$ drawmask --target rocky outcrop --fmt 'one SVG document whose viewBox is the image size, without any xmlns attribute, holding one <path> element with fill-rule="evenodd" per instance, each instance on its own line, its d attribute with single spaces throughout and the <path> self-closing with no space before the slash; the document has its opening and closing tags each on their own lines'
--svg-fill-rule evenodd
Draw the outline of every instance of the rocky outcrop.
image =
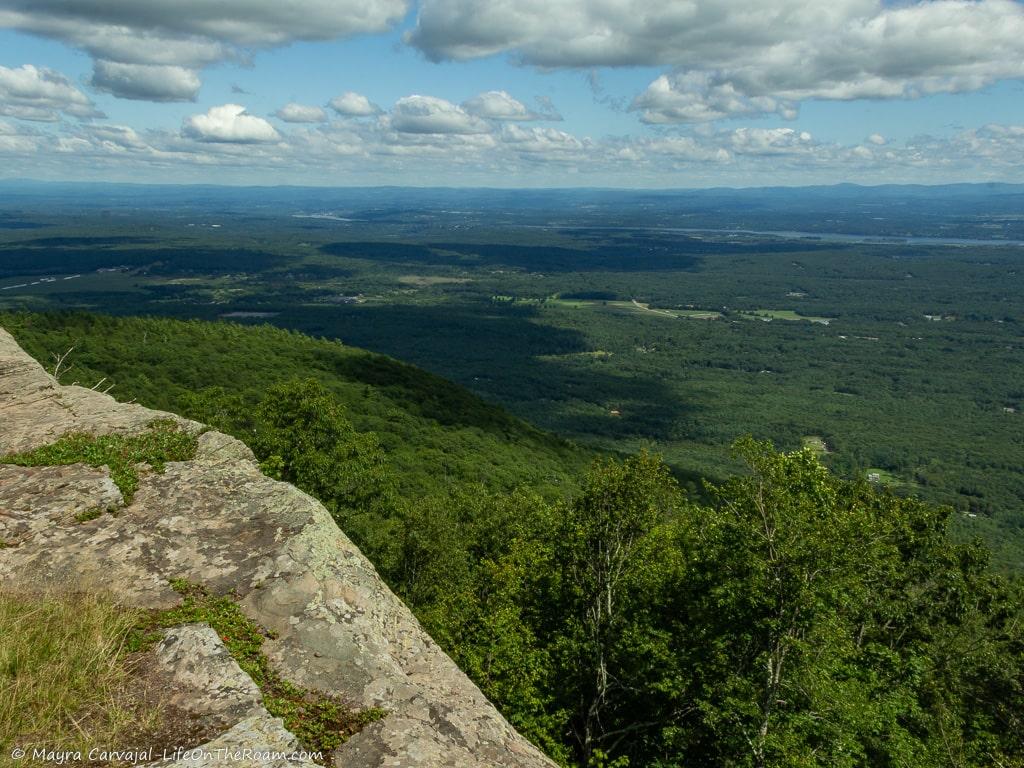
<svg viewBox="0 0 1024 768">
<path fill-rule="evenodd" d="M 215 738 L 191 749 L 182 744 L 182 755 L 176 751 L 152 764 L 150 768 L 225 768 L 229 766 L 267 766 L 298 768 L 317 768 L 309 753 L 304 754 L 295 736 L 286 729 L 281 719 L 273 717 L 263 705 L 261 693 L 251 678 L 240 668 L 215 632 L 206 624 L 191 624 L 169 629 L 155 651 L 155 663 L 166 679 L 174 682 L 164 698 L 164 704 L 186 711 L 193 717 L 203 721 L 204 726 L 217 725 L 223 732 Z"/>
<path fill-rule="evenodd" d="M 274 666 L 287 681 L 335 695 L 357 708 L 382 707 L 390 713 L 351 738 L 334 754 L 335 765 L 348 767 L 395 766 L 537 767 L 554 765 L 514 730 L 426 633 L 318 502 L 292 486 L 264 477 L 247 447 L 229 436 L 207 431 L 199 436 L 197 453 L 191 461 L 168 463 L 163 473 L 144 472 L 131 503 L 126 505 L 104 470 L 79 465 L 35 468 L 0 467 L 0 537 L 9 545 L 0 550 L 0 583 L 11 590 L 36 591 L 52 587 L 103 590 L 127 605 L 166 608 L 179 601 L 168 581 L 180 577 L 220 592 L 234 592 L 247 615 L 275 635 L 263 646 Z M 71 431 L 97 434 L 142 432 L 153 419 L 170 418 L 199 435 L 202 425 L 126 403 L 87 389 L 59 385 L 0 328 L 0 454 L 40 447 Z M 271 737 L 275 727 L 241 706 L 230 730 Z M 227 674 L 210 696 L 231 699 L 240 689 Z M 89 509 L 115 512 L 84 520 Z M 193 681 L 210 673 L 192 669 Z M 190 655 L 179 650 L 178 657 L 184 664 Z"/>
</svg>

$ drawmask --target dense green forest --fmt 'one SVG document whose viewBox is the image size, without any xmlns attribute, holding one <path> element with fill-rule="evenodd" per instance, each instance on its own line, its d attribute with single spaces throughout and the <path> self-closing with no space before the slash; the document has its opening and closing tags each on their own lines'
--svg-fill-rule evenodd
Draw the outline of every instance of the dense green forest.
<svg viewBox="0 0 1024 768">
<path fill-rule="evenodd" d="M 994 574 L 984 545 L 955 543 L 948 535 L 951 510 L 897 495 L 860 477 L 849 482 L 828 471 L 812 446 L 786 453 L 748 437 L 733 444 L 733 466 L 699 496 L 685 491 L 661 459 L 643 450 L 627 458 L 597 458 L 529 426 L 437 377 L 372 353 L 274 328 L 163 319 L 17 313 L 0 316 L 0 324 L 51 369 L 72 346 L 57 372 L 65 383 L 113 385 L 119 397 L 183 412 L 240 437 L 252 447 L 266 473 L 295 483 L 320 499 L 436 639 L 520 730 L 566 767 L 717 766 L 1024 766 L 1024 594 L 1021 583 Z"/>
<path fill-rule="evenodd" d="M 184 322 L 157 318 L 120 318 L 80 313 L 62 314 L 0 313 L 0 325 L 14 335 L 22 346 L 53 371 L 58 357 L 67 353 L 58 373 L 62 382 L 98 388 L 120 398 L 216 424 L 217 416 L 205 403 L 221 396 L 240 412 L 255 408 L 270 386 L 299 377 L 316 379 L 348 411 L 355 429 L 374 433 L 398 474 L 401 492 L 417 494 L 444 489 L 451 482 L 479 482 L 500 491 L 525 483 L 551 494 L 572 486 L 574 474 L 589 462 L 591 453 L 536 428 L 443 379 L 385 356 L 269 326 L 251 328 L 229 323 Z M 202 393 L 206 400 L 198 403 L 195 393 Z"/>
<path fill-rule="evenodd" d="M 1017 192 L 967 190 L 957 205 L 929 190 L 833 191 L 816 202 L 812 192 L 693 195 L 498 195 L 488 204 L 441 191 L 387 195 L 376 193 L 253 192 L 252 206 L 211 189 L 190 200 L 148 209 L 87 199 L 69 212 L 30 208 L 8 212 L 0 238 L 0 310 L 80 309 L 117 315 L 155 315 L 276 325 L 386 354 L 451 380 L 513 414 L 590 450 L 625 454 L 645 448 L 661 455 L 690 493 L 701 490 L 700 477 L 721 477 L 742 467 L 729 452 L 734 439 L 749 433 L 789 450 L 811 445 L 826 466 L 847 479 L 870 478 L 898 492 L 954 507 L 952 529 L 964 542 L 980 534 L 993 549 L 995 566 L 1007 572 L 1024 570 L 1024 267 L 1019 246 L 961 239 L 989 232 L 1014 235 Z M 892 237 L 888 242 L 827 239 L 828 229 Z M 403 430 L 363 423 L 398 453 Z M 728 228 L 803 229 L 783 237 Z M 947 235 L 947 243 L 897 238 L 896 234 Z M 431 467 L 421 482 L 445 476 Z M 428 407 L 443 414 L 447 396 Z M 414 411 L 420 394 L 403 398 Z"/>
</svg>

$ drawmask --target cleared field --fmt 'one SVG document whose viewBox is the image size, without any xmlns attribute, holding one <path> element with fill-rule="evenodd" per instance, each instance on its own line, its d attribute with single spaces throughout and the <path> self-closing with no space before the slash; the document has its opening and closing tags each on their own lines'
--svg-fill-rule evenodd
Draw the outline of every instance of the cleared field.
<svg viewBox="0 0 1024 768">
<path fill-rule="evenodd" d="M 576 352 L 553 355 L 537 355 L 536 359 L 542 361 L 551 361 L 556 362 L 561 360 L 580 359 L 610 359 L 615 353 L 604 350 L 593 350 L 591 351 Z"/>
<path fill-rule="evenodd" d="M 823 455 L 829 453 L 830 451 L 826 442 L 823 437 L 816 435 L 806 435 L 802 440 L 804 448 L 809 448 L 819 455 Z"/>
<path fill-rule="evenodd" d="M 462 278 L 439 276 L 407 275 L 397 277 L 399 283 L 421 287 L 428 287 L 436 285 L 453 284 L 463 284 L 472 282 L 472 278 Z"/>
<path fill-rule="evenodd" d="M 821 316 L 812 316 L 802 315 L 792 310 L 757 309 L 750 312 L 742 312 L 741 314 L 752 319 L 796 321 L 805 321 L 827 325 L 835 319 Z"/>
<path fill-rule="evenodd" d="M 690 319 L 705 320 L 710 320 L 719 319 L 723 316 L 720 312 L 709 310 L 676 310 L 675 311 L 679 317 Z"/>
<path fill-rule="evenodd" d="M 695 319 L 704 320 L 717 319 L 722 316 L 720 312 L 709 310 L 687 309 L 673 309 L 655 308 L 646 303 L 633 300 L 629 301 L 608 301 L 605 305 L 619 309 L 631 310 L 636 312 L 649 313 L 677 319 Z M 594 305 L 598 302 L 590 302 Z"/>
</svg>

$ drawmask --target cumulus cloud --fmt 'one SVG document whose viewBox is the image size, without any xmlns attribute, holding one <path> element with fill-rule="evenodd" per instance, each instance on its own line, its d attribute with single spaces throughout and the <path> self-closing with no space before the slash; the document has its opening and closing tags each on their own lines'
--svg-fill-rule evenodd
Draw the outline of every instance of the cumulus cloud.
<svg viewBox="0 0 1024 768">
<path fill-rule="evenodd" d="M 346 117 L 363 117 L 379 114 L 382 110 L 370 102 L 367 97 L 358 93 L 349 91 L 330 100 L 329 105 L 337 114 Z"/>
<path fill-rule="evenodd" d="M 567 155 L 575 157 L 584 150 L 590 148 L 591 144 L 590 140 L 582 140 L 566 132 L 547 127 L 524 127 L 517 125 L 505 125 L 501 131 L 500 138 L 505 147 L 519 153 L 528 153 L 532 155 L 542 155 L 548 159 L 560 158 Z"/>
<path fill-rule="evenodd" d="M 194 98 L 195 89 L 185 88 L 181 72 L 158 72 L 124 65 L 174 67 L 188 71 L 196 84 L 202 67 L 228 60 L 245 60 L 250 50 L 285 45 L 298 41 L 322 41 L 387 30 L 407 14 L 407 0 L 307 0 L 298 10 L 295 3 L 276 0 L 161 0 L 0 0 L 0 27 L 13 28 L 64 42 L 89 53 L 94 59 L 94 81 L 118 97 L 151 98 L 162 101 L 186 101 Z M 162 90 L 156 88 L 162 81 L 167 87 Z"/>
<path fill-rule="evenodd" d="M 321 123 L 326 121 L 327 117 L 326 112 L 321 107 L 305 105 L 290 102 L 275 112 L 274 116 L 285 122 L 294 123 Z"/>
<path fill-rule="evenodd" d="M 419 95 L 413 95 L 399 99 L 395 104 L 390 115 L 390 126 L 400 133 L 425 134 L 483 134 L 490 130 L 486 122 L 470 114 L 461 107 L 439 98 Z"/>
<path fill-rule="evenodd" d="M 647 122 L 695 122 L 772 113 L 792 119 L 797 103 L 809 99 L 912 98 L 924 95 L 974 90 L 1002 79 L 1024 77 L 1024 5 L 1013 0 L 932 0 L 895 4 L 878 0 L 831 0 L 827 4 L 800 0 L 697 0 L 685 3 L 666 3 L 659 0 L 556 0 L 422 0 L 415 28 L 405 38 L 433 60 L 468 59 L 508 52 L 521 62 L 542 67 L 665 66 L 670 71 L 655 81 L 633 104 Z"/>
<path fill-rule="evenodd" d="M 184 136 L 200 141 L 207 142 L 241 144 L 248 144 L 278 141 L 280 136 L 274 127 L 264 119 L 248 114 L 243 106 L 235 104 L 227 104 L 211 108 L 204 114 L 194 115 L 186 119 L 182 132 Z"/>
<path fill-rule="evenodd" d="M 461 106 L 470 114 L 485 118 L 499 120 L 523 121 L 539 119 L 537 115 L 528 110 L 526 106 L 514 98 L 504 90 L 484 92 L 464 102 Z"/>
<path fill-rule="evenodd" d="M 27 64 L 17 68 L 0 67 L 0 115 L 26 120 L 45 122 L 54 122 L 63 114 L 79 118 L 103 117 L 88 97 L 75 87 L 67 77 L 56 71 Z"/>
<path fill-rule="evenodd" d="M 94 64 L 94 70 L 90 83 L 93 87 L 124 99 L 145 100 L 160 102 L 194 101 L 201 86 L 197 73 L 189 69 L 172 65 L 146 64 L 131 64 L 97 60 Z"/>
<path fill-rule="evenodd" d="M 874 144 L 869 140 L 851 146 L 819 140 L 806 131 L 786 126 L 719 129 L 704 124 L 684 134 L 642 138 L 618 137 L 595 140 L 556 129 L 513 122 L 488 122 L 490 133 L 404 133 L 393 129 L 388 118 L 302 125 L 270 142 L 237 143 L 234 139 L 248 132 L 236 109 L 227 118 L 214 121 L 229 140 L 197 141 L 195 134 L 158 131 L 137 132 L 127 126 L 65 122 L 37 129 L 16 121 L 0 122 L 0 152 L 6 173 L 63 178 L 103 170 L 121 178 L 193 181 L 207 177 L 213 167 L 221 180 L 264 184 L 268 173 L 292 183 L 336 181 L 341 178 L 372 183 L 403 183 L 428 177 L 442 183 L 505 184 L 565 184 L 571 177 L 586 185 L 692 186 L 821 183 L 849 180 L 865 183 L 1018 180 L 1024 169 L 1024 125 L 985 125 L 945 137 L 922 136 L 903 143 Z"/>
<path fill-rule="evenodd" d="M 739 92 L 733 83 L 720 81 L 712 74 L 704 72 L 684 72 L 659 77 L 648 86 L 646 90 L 634 99 L 630 109 L 641 111 L 641 119 L 645 122 L 654 124 L 703 122 L 743 116 L 757 116 L 769 113 L 776 113 L 786 119 L 795 119 L 797 115 L 795 105 L 791 102 L 766 96 L 749 96 Z"/>
<path fill-rule="evenodd" d="M 774 155 L 800 153 L 806 152 L 815 148 L 812 135 L 805 131 L 798 131 L 791 128 L 756 128 L 745 127 L 736 129 L 727 135 L 731 150 L 735 153 L 753 155 Z"/>
<path fill-rule="evenodd" d="M 129 150 L 136 151 L 149 149 L 148 143 L 130 126 L 102 124 L 95 124 L 85 127 L 82 133 L 88 135 L 98 144 L 108 149 L 115 150 Z"/>
</svg>

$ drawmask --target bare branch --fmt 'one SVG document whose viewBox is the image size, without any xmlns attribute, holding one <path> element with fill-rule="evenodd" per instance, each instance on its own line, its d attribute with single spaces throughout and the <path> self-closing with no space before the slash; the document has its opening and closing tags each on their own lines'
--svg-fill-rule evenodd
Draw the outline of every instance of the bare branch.
<svg viewBox="0 0 1024 768">
<path fill-rule="evenodd" d="M 55 362 L 54 368 L 52 374 L 55 379 L 59 379 L 60 374 L 66 360 L 71 353 L 76 348 L 73 346 L 60 355 L 52 352 L 52 357 L 54 358 Z"/>
</svg>

